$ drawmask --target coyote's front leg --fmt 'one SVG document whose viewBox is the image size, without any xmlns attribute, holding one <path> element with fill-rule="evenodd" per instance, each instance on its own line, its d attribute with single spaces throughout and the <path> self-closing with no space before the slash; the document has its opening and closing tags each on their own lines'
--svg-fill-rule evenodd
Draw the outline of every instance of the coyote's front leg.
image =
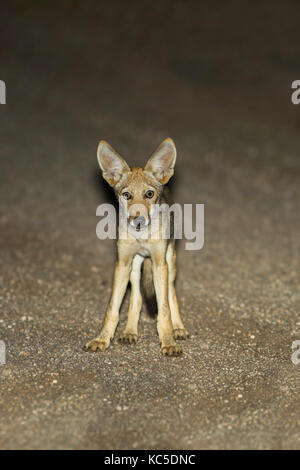
<svg viewBox="0 0 300 470">
<path fill-rule="evenodd" d="M 120 337 L 120 341 L 123 343 L 127 343 L 131 344 L 137 342 L 138 334 L 138 325 L 139 317 L 142 305 L 142 298 L 140 290 L 141 266 L 144 260 L 144 258 L 137 253 L 133 259 L 131 272 L 130 276 L 131 290 L 130 302 L 126 327 L 123 333 Z"/>
<path fill-rule="evenodd" d="M 86 344 L 85 348 L 94 351 L 99 350 L 103 351 L 109 347 L 111 339 L 114 337 L 115 331 L 119 321 L 119 310 L 128 284 L 130 271 L 131 270 L 132 256 L 127 254 L 119 244 L 118 247 L 118 260 L 115 268 L 112 293 L 107 309 L 103 325 L 101 330 L 98 336 Z"/>
<path fill-rule="evenodd" d="M 161 253 L 161 249 L 152 254 L 154 284 L 157 298 L 158 310 L 157 327 L 161 345 L 162 354 L 172 356 L 181 354 L 182 350 L 180 346 L 176 344 L 174 337 L 168 295 L 168 265 L 167 265 L 165 253 Z"/>
</svg>

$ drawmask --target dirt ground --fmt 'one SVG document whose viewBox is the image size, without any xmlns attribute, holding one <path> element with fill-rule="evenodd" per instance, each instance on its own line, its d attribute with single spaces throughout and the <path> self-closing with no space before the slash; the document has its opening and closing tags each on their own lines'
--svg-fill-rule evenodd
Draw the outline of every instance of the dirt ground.
<svg viewBox="0 0 300 470">
<path fill-rule="evenodd" d="M 299 295 L 300 107 L 291 103 L 291 82 L 300 78 L 299 28 L 300 2 L 210 2 L 199 7 L 199 2 L 132 2 L 130 8 L 123 2 L 15 2 L 1 11 L 1 79 L 7 83 L 7 105 L 0 105 L 0 251 L 0 338 L 7 345 L 6 365 L 0 365 L 0 448 L 115 449 L 300 449 L 300 365 L 291 363 L 292 342 L 300 339 Z M 97 167 L 96 149 L 99 139 L 106 139 L 133 165 L 142 165 L 161 140 L 171 135 L 179 151 L 172 191 L 176 202 L 205 204 L 205 244 L 201 251 L 185 251 L 183 242 L 178 243 L 178 267 L 177 290 L 184 322 L 192 337 L 183 343 L 184 355 L 178 358 L 161 357 L 155 321 L 142 311 L 137 346 L 124 346 L 117 342 L 125 322 L 128 298 L 124 302 L 116 338 L 107 352 L 94 354 L 83 351 L 83 345 L 98 332 L 111 291 L 116 243 L 96 238 L 96 207 L 112 197 Z"/>
</svg>

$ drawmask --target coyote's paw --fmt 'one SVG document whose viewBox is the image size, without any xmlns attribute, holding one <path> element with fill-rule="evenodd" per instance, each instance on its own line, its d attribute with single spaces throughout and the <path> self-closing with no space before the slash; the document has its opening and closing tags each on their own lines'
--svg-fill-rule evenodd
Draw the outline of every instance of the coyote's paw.
<svg viewBox="0 0 300 470">
<path fill-rule="evenodd" d="M 183 353 L 181 347 L 175 344 L 174 345 L 164 346 L 162 346 L 161 350 L 163 355 L 166 356 L 178 356 Z"/>
<path fill-rule="evenodd" d="M 119 341 L 124 344 L 135 344 L 137 341 L 138 336 L 135 334 L 125 332 L 120 336 Z"/>
<path fill-rule="evenodd" d="M 95 338 L 90 341 L 85 345 L 85 349 L 94 352 L 98 351 L 96 350 L 105 351 L 109 346 L 109 341 L 102 339 Z"/>
<path fill-rule="evenodd" d="M 173 330 L 175 340 L 176 339 L 183 340 L 188 338 L 189 336 L 189 335 L 188 331 L 184 328 L 177 328 Z"/>
</svg>

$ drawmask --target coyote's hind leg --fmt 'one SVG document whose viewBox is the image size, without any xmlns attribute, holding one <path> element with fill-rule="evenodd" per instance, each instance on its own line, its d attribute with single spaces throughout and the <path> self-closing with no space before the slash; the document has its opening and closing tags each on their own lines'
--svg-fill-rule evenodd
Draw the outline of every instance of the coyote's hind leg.
<svg viewBox="0 0 300 470">
<path fill-rule="evenodd" d="M 176 254 L 174 246 L 174 243 L 170 243 L 167 250 L 166 258 L 168 266 L 168 292 L 169 302 L 171 313 L 171 318 L 173 326 L 173 330 L 175 339 L 185 339 L 188 337 L 188 333 L 184 326 L 180 316 L 179 307 L 175 288 L 176 268 Z"/>
</svg>

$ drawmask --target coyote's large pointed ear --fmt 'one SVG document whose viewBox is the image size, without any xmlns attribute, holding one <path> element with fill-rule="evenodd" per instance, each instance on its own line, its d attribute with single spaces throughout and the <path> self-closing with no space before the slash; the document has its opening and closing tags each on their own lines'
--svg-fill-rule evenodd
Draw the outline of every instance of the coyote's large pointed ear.
<svg viewBox="0 0 300 470">
<path fill-rule="evenodd" d="M 98 146 L 97 153 L 97 157 L 99 165 L 103 173 L 104 178 L 111 186 L 115 186 L 121 179 L 124 175 L 130 172 L 130 168 L 125 161 L 107 142 L 102 140 Z"/>
<path fill-rule="evenodd" d="M 162 184 L 166 184 L 174 173 L 174 168 L 176 160 L 176 153 L 177 155 L 175 144 L 171 138 L 167 138 L 161 143 L 152 155 L 148 161 L 145 167 L 145 171 L 150 173 Z"/>
</svg>

